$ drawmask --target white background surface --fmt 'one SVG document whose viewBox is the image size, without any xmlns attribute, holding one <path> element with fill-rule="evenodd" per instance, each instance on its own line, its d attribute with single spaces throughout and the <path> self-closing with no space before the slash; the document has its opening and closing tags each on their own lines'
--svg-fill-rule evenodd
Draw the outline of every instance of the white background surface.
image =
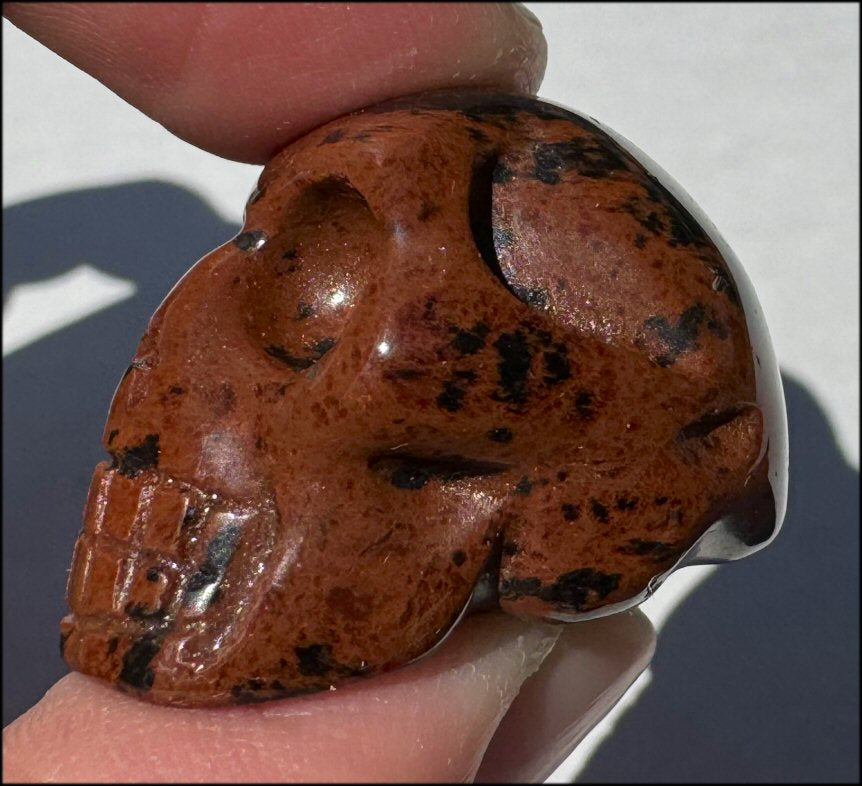
<svg viewBox="0 0 862 786">
<path fill-rule="evenodd" d="M 548 70 L 539 95 L 591 115 L 632 141 L 674 177 L 711 218 L 744 265 L 763 306 L 782 369 L 808 388 L 826 411 L 847 462 L 858 469 L 859 389 L 859 7 L 854 4 L 695 5 L 526 3 L 542 22 L 549 44 Z M 3 206 L 70 190 L 157 178 L 191 188 L 225 220 L 237 223 L 260 168 L 221 160 L 181 141 L 3 20 Z M 103 282 L 82 267 L 62 285 L 57 303 L 79 303 L 65 319 L 78 319 L 87 308 L 96 309 L 128 294 L 128 284 Z M 4 307 L 4 355 L 38 338 L 52 326 L 27 325 L 27 292 L 22 289 Z M 645 606 L 658 626 L 680 596 L 703 575 L 690 569 L 673 577 L 660 595 Z M 598 739 L 611 729 L 619 711 L 600 726 L 552 780 L 566 780 L 577 773 Z"/>
</svg>

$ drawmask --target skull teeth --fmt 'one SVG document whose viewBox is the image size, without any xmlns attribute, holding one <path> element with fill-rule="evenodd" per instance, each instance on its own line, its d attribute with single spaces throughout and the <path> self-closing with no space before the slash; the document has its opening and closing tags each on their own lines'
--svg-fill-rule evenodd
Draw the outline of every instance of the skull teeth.
<svg viewBox="0 0 862 786">
<path fill-rule="evenodd" d="M 77 541 L 68 591 L 70 607 L 77 616 L 106 616 L 148 626 L 167 624 L 184 608 L 192 614 L 206 607 L 216 591 L 236 543 L 241 524 L 251 513 L 189 483 L 148 470 L 131 479 L 102 463 L 95 470 L 84 518 L 84 529 Z"/>
</svg>

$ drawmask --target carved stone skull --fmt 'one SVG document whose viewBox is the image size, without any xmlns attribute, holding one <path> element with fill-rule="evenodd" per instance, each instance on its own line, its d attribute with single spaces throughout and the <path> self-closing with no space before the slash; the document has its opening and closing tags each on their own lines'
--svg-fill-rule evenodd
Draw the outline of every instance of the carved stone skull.
<svg viewBox="0 0 862 786">
<path fill-rule="evenodd" d="M 71 666 L 158 702 L 189 706 L 267 699 L 323 688 L 349 676 L 377 673 L 411 661 L 437 644 L 465 611 L 494 605 L 516 615 L 574 622 L 640 603 L 678 565 L 738 558 L 767 544 L 780 524 L 785 502 L 786 430 L 777 368 L 754 296 L 732 253 L 680 190 L 631 145 L 587 118 L 534 99 L 472 91 L 436 93 L 395 101 L 331 122 L 280 152 L 263 171 L 241 234 L 193 266 L 155 313 L 113 400 L 103 442 L 114 460 L 96 468 L 68 586 L 72 613 L 61 622 L 65 658 Z"/>
</svg>

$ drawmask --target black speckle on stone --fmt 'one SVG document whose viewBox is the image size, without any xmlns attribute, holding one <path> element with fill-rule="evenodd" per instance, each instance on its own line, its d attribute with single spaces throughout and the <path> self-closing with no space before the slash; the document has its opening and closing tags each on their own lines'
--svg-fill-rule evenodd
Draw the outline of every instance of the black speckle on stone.
<svg viewBox="0 0 862 786">
<path fill-rule="evenodd" d="M 597 136 L 590 139 L 575 137 L 568 141 L 553 143 L 538 143 L 534 151 L 534 177 L 546 184 L 554 185 L 560 182 L 562 171 L 575 170 L 578 175 L 592 179 L 601 179 L 611 177 L 616 173 L 627 169 L 625 162 L 612 145 Z"/>
<path fill-rule="evenodd" d="M 295 248 L 291 248 L 283 252 L 282 259 L 290 260 L 294 260 L 297 256 L 297 252 Z"/>
<path fill-rule="evenodd" d="M 459 567 L 465 563 L 468 558 L 463 550 L 456 550 L 452 552 L 452 560 L 455 565 Z"/>
<path fill-rule="evenodd" d="M 453 380 L 448 380 L 443 383 L 443 388 L 436 400 L 437 405 L 443 409 L 452 412 L 458 411 L 462 406 L 466 391 L 462 388 Z"/>
<path fill-rule="evenodd" d="M 250 680 L 246 682 L 236 685 L 231 688 L 231 694 L 236 704 L 241 705 L 259 703 L 269 700 L 272 696 L 268 693 L 261 692 L 261 689 L 250 687 L 253 682 L 260 683 L 262 689 L 263 683 L 259 680 Z"/>
<path fill-rule="evenodd" d="M 186 593 L 196 593 L 214 583 L 218 580 L 219 573 L 213 566 L 206 562 L 189 578 L 186 588 Z"/>
<path fill-rule="evenodd" d="M 144 441 L 137 445 L 124 449 L 110 452 L 113 458 L 112 468 L 116 469 L 121 474 L 131 478 L 135 477 L 145 470 L 158 467 L 160 451 L 158 434 L 150 434 L 145 437 Z"/>
<path fill-rule="evenodd" d="M 474 140 L 478 142 L 487 142 L 488 138 L 486 134 L 479 129 L 471 126 L 468 126 L 466 130 L 469 136 Z"/>
<path fill-rule="evenodd" d="M 475 382 L 478 378 L 478 375 L 474 371 L 466 369 L 461 370 L 455 370 L 452 375 L 453 379 L 457 379 L 469 383 Z"/>
<path fill-rule="evenodd" d="M 239 234 L 233 240 L 234 245 L 243 251 L 253 251 L 259 249 L 267 242 L 268 238 L 267 234 L 261 230 L 253 230 Z"/>
<path fill-rule="evenodd" d="M 656 541 L 636 539 L 630 539 L 626 545 L 616 549 L 622 553 L 640 556 L 648 556 L 658 562 L 663 561 L 679 554 L 682 549 L 679 544 Z"/>
<path fill-rule="evenodd" d="M 117 650 L 119 643 L 119 637 L 115 636 L 108 641 L 107 652 L 108 655 L 113 654 Z"/>
<path fill-rule="evenodd" d="M 196 523 L 200 512 L 199 509 L 193 506 L 190 506 L 186 509 L 180 529 L 184 529 Z"/>
<path fill-rule="evenodd" d="M 370 469 L 383 473 L 393 485 L 399 488 L 411 490 L 419 489 L 432 479 L 445 483 L 454 482 L 465 478 L 487 476 L 501 473 L 507 469 L 507 465 L 498 462 L 475 460 L 459 455 L 425 457 L 403 454 L 399 455 L 383 454 L 371 458 L 368 463 Z"/>
<path fill-rule="evenodd" d="M 638 498 L 633 498 L 619 497 L 616 501 L 616 508 L 622 511 L 632 510 L 636 508 L 638 502 Z"/>
<path fill-rule="evenodd" d="M 336 339 L 328 337 L 315 342 L 312 346 L 312 351 L 314 356 L 318 360 L 336 345 Z"/>
<path fill-rule="evenodd" d="M 707 412 L 699 418 L 685 425 L 678 433 L 678 439 L 682 441 L 693 439 L 702 439 L 719 428 L 729 423 L 739 416 L 743 410 L 738 407 L 731 407 L 723 410 L 718 410 Z"/>
<path fill-rule="evenodd" d="M 660 506 L 661 506 L 667 503 L 669 498 L 666 496 L 659 496 L 654 499 L 654 501 L 655 505 Z"/>
<path fill-rule="evenodd" d="M 498 366 L 499 381 L 497 390 L 493 396 L 497 400 L 517 405 L 526 403 L 528 396 L 527 384 L 533 353 L 526 336 L 522 331 L 518 330 L 511 333 L 503 333 L 494 344 L 500 358 Z"/>
<path fill-rule="evenodd" d="M 545 369 L 545 375 L 543 380 L 546 385 L 552 386 L 563 382 L 571 377 L 571 373 L 569 361 L 567 355 L 567 347 L 563 344 L 556 344 L 553 351 L 544 352 L 543 356 Z"/>
<path fill-rule="evenodd" d="M 712 243 L 703 228 L 694 218 L 691 214 L 654 175 L 649 174 L 646 187 L 651 196 L 665 206 L 670 223 L 670 236 L 667 243 L 673 247 L 680 246 L 712 247 Z"/>
<path fill-rule="evenodd" d="M 324 138 L 321 144 L 331 144 L 340 141 L 344 138 L 344 131 L 340 129 L 336 129 L 328 133 Z"/>
<path fill-rule="evenodd" d="M 532 489 L 533 484 L 528 477 L 524 476 L 519 481 L 516 485 L 514 490 L 516 494 L 520 495 L 525 496 L 529 495 Z"/>
<path fill-rule="evenodd" d="M 621 574 L 609 574 L 590 568 L 583 568 L 561 575 L 552 585 L 543 585 L 540 579 L 533 577 L 528 578 L 503 580 L 500 586 L 501 597 L 516 598 L 522 596 L 535 596 L 562 609 L 580 610 L 595 593 L 601 600 L 618 588 Z"/>
<path fill-rule="evenodd" d="M 566 521 L 574 521 L 578 519 L 580 515 L 580 506 L 570 503 L 565 503 L 560 506 L 563 513 L 563 516 Z"/>
<path fill-rule="evenodd" d="M 240 528 L 238 524 L 223 526 L 207 544 L 207 556 L 196 572 L 190 577 L 186 586 L 184 600 L 186 604 L 194 603 L 199 599 L 192 596 L 221 582 L 228 564 L 236 549 Z M 209 593 L 199 596 L 204 599 L 208 599 L 208 603 L 213 602 L 213 593 Z"/>
<path fill-rule="evenodd" d="M 147 570 L 146 577 L 147 582 L 157 582 L 161 576 L 161 572 L 157 567 L 152 567 Z"/>
<path fill-rule="evenodd" d="M 169 388 L 169 393 L 173 395 L 180 395 L 184 393 L 184 388 L 178 385 L 174 385 Z"/>
<path fill-rule="evenodd" d="M 591 420 L 595 417 L 594 400 L 593 394 L 585 390 L 580 390 L 575 397 L 575 410 L 578 416 L 585 420 Z"/>
<path fill-rule="evenodd" d="M 440 209 L 439 205 L 432 203 L 424 199 L 420 211 L 417 216 L 420 221 L 425 222 L 434 215 L 440 212 Z"/>
<path fill-rule="evenodd" d="M 538 309 L 543 309 L 547 308 L 550 298 L 548 290 L 538 287 L 531 288 L 512 285 L 511 289 L 518 299 L 530 307 Z"/>
<path fill-rule="evenodd" d="M 431 478 L 430 474 L 425 468 L 416 466 L 405 465 L 397 468 L 390 474 L 390 481 L 392 485 L 399 489 L 412 490 L 418 490 L 425 486 Z"/>
<path fill-rule="evenodd" d="M 503 579 L 500 583 L 500 594 L 504 597 L 514 597 L 539 594 L 542 587 L 542 583 L 540 579 L 536 577 L 531 577 L 527 578 L 521 578 Z"/>
<path fill-rule="evenodd" d="M 568 475 L 567 471 L 563 470 L 559 470 L 557 473 L 557 480 L 561 482 L 563 482 L 568 479 Z"/>
<path fill-rule="evenodd" d="M 436 110 L 447 110 L 458 111 L 472 120 L 479 122 L 488 122 L 513 119 L 523 112 L 541 119 L 567 120 L 580 126 L 595 131 L 595 127 L 583 118 L 565 109 L 529 96 L 517 96 L 506 93 L 475 89 L 454 88 L 450 90 L 433 91 L 422 95 L 405 97 L 388 100 L 363 111 L 379 113 L 399 109 L 421 114 Z"/>
<path fill-rule="evenodd" d="M 583 568 L 561 575 L 550 587 L 542 587 L 541 598 L 561 607 L 577 610 L 584 606 L 591 593 L 597 594 L 600 598 L 604 598 L 618 587 L 621 574 L 609 574 L 590 568 Z"/>
<path fill-rule="evenodd" d="M 113 442 L 113 441 L 119 433 L 119 429 L 113 429 L 109 434 L 107 442 L 107 443 L 109 447 Z"/>
<path fill-rule="evenodd" d="M 313 344 L 310 348 L 310 355 L 306 356 L 299 356 L 291 355 L 284 347 L 276 345 L 271 345 L 265 348 L 266 354 L 278 360 L 294 370 L 304 370 L 309 368 L 316 363 L 329 351 L 334 347 L 336 343 L 335 339 L 329 338 L 325 338 Z"/>
<path fill-rule="evenodd" d="M 517 544 L 511 541 L 504 541 L 502 548 L 502 554 L 508 556 L 513 556 L 517 554 L 520 550 Z"/>
<path fill-rule="evenodd" d="M 609 521 L 609 513 L 608 508 L 599 501 L 595 499 L 590 499 L 590 507 L 594 516 L 600 523 L 607 524 Z"/>
<path fill-rule="evenodd" d="M 651 210 L 641 222 L 642 226 L 643 226 L 655 235 L 659 235 L 664 229 L 664 225 L 657 214 Z"/>
<path fill-rule="evenodd" d="M 502 184 L 510 182 L 515 178 L 515 174 L 513 170 L 506 165 L 498 162 L 494 168 L 492 174 L 492 182 L 495 184 Z"/>
<path fill-rule="evenodd" d="M 658 345 L 658 351 L 653 347 L 651 358 L 657 365 L 664 367 L 672 365 L 680 355 L 698 348 L 698 338 L 700 326 L 706 316 L 706 310 L 703 304 L 698 303 L 685 310 L 680 316 L 674 326 L 664 317 L 656 315 L 651 316 L 644 322 L 644 329 L 654 336 Z"/>
<path fill-rule="evenodd" d="M 305 676 L 324 676 L 332 670 L 331 649 L 330 645 L 314 644 L 304 647 L 296 647 L 294 650 L 298 663 L 298 668 L 301 674 Z"/>
<path fill-rule="evenodd" d="M 463 355 L 471 355 L 476 353 L 485 346 L 485 340 L 489 330 L 488 326 L 481 322 L 474 325 L 470 330 L 459 329 L 452 340 L 452 344 L 457 351 Z"/>
<path fill-rule="evenodd" d="M 146 634 L 136 639 L 123 658 L 123 666 L 119 676 L 119 680 L 135 688 L 147 690 L 152 687 L 154 680 L 154 673 L 149 666 L 151 662 L 161 649 L 162 643 L 162 638 L 154 634 Z"/>
<path fill-rule="evenodd" d="M 707 329 L 722 340 L 727 339 L 729 335 L 729 332 L 725 324 L 715 317 L 711 317 L 707 322 Z"/>
<path fill-rule="evenodd" d="M 619 212 L 628 214 L 653 236 L 660 236 L 666 227 L 660 217 L 642 197 L 633 196 L 625 200 L 621 204 L 608 209 L 614 212 Z M 637 248 L 642 248 L 646 245 L 647 237 L 640 233 L 636 235 L 634 242 Z"/>
<path fill-rule="evenodd" d="M 313 315 L 314 311 L 313 306 L 307 303 L 301 302 L 298 304 L 296 320 L 303 320 Z"/>
<path fill-rule="evenodd" d="M 488 431 L 488 438 L 495 442 L 502 443 L 510 443 L 513 438 L 513 433 L 509 428 L 503 427 L 498 427 Z"/>
<path fill-rule="evenodd" d="M 158 621 L 164 619 L 166 612 L 160 608 L 151 609 L 142 603 L 129 602 L 125 607 L 125 613 L 132 619 L 145 621 L 154 620 Z"/>
</svg>

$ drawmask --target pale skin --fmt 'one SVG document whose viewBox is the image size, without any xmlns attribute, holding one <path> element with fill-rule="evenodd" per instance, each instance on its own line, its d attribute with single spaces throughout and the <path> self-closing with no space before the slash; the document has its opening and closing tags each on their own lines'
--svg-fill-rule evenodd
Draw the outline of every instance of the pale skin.
<svg viewBox="0 0 862 786">
<path fill-rule="evenodd" d="M 489 612 L 466 619 L 438 650 L 416 663 L 382 676 L 352 682 L 333 691 L 257 705 L 200 710 L 177 710 L 143 703 L 80 673 L 62 678 L 37 705 L 3 730 L 3 780 L 12 781 L 114 782 L 457 781 L 536 781 L 547 777 L 647 666 L 654 648 L 654 630 L 643 614 L 630 612 L 602 620 L 557 627 Z M 101 82 L 182 139 L 225 158 L 261 165 L 276 150 L 313 128 L 344 113 L 390 97 L 450 86 L 490 87 L 525 94 L 536 93 L 544 73 L 546 46 L 539 24 L 512 4 L 94 4 L 8 3 L 3 13 L 11 22 Z"/>
</svg>

